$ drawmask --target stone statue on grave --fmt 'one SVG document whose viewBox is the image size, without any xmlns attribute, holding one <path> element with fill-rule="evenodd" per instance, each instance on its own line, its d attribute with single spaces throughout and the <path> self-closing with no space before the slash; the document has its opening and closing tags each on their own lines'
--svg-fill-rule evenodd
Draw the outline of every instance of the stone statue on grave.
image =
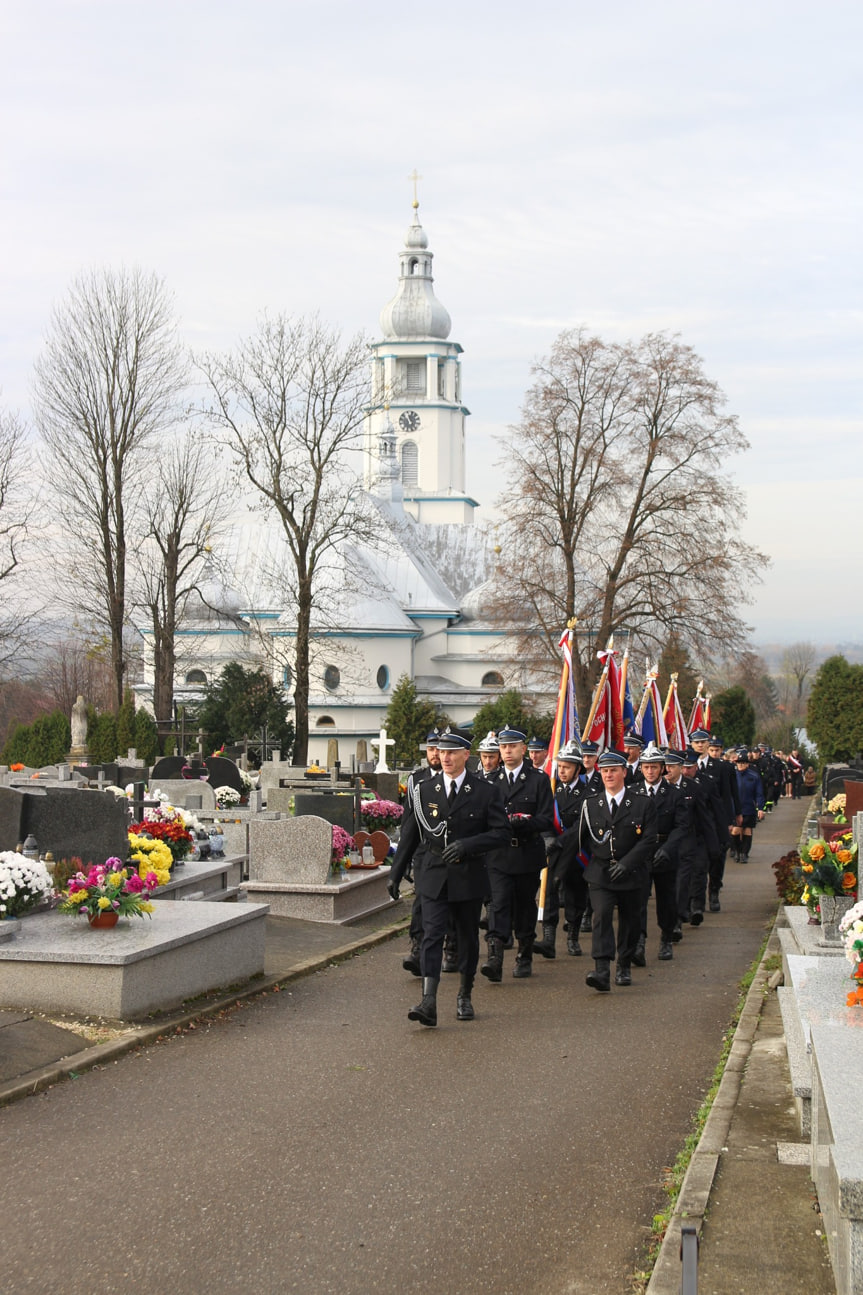
<svg viewBox="0 0 863 1295">
<path fill-rule="evenodd" d="M 79 693 L 71 712 L 71 746 L 70 757 L 77 761 L 87 756 L 87 708 L 83 696 Z"/>
</svg>

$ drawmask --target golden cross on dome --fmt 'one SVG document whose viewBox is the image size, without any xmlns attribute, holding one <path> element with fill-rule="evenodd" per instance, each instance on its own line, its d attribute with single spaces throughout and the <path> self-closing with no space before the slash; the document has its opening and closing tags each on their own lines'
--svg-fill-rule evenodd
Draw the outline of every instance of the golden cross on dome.
<svg viewBox="0 0 863 1295">
<path fill-rule="evenodd" d="M 417 182 L 423 179 L 418 173 L 415 167 L 412 174 L 407 177 L 413 184 L 414 197 L 413 198 L 413 206 L 415 210 L 419 207 L 417 192 Z"/>
</svg>

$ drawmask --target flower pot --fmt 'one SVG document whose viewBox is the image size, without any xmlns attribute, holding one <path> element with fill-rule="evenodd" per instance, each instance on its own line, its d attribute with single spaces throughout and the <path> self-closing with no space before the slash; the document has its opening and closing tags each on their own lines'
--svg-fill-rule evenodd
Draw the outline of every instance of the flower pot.
<svg viewBox="0 0 863 1295">
<path fill-rule="evenodd" d="M 88 922 L 91 927 L 97 929 L 111 929 L 118 923 L 119 915 L 115 910 L 106 910 L 94 915 L 88 913 Z"/>
</svg>

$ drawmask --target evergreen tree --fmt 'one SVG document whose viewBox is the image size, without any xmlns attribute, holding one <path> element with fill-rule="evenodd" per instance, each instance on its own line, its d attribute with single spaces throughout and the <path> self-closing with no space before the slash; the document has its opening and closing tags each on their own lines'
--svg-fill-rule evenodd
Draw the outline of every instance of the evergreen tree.
<svg viewBox="0 0 863 1295">
<path fill-rule="evenodd" d="M 3 762 L 9 765 L 16 763 L 26 763 L 30 736 L 30 726 L 19 722 L 13 729 L 3 749 L 2 758 Z"/>
<path fill-rule="evenodd" d="M 751 746 L 755 738 L 756 719 L 755 710 L 743 687 L 738 684 L 714 696 L 711 702 L 711 726 L 721 734 L 722 740 L 726 746 L 742 745 Z"/>
<path fill-rule="evenodd" d="M 133 744 L 137 751 L 138 758 L 144 761 L 148 766 L 152 766 L 158 758 L 158 735 L 155 721 L 145 709 L 139 708 L 135 715 Z"/>
<path fill-rule="evenodd" d="M 30 727 L 25 762 L 32 767 L 37 768 L 64 761 L 71 745 L 71 731 L 69 722 L 60 710 L 38 717 Z"/>
<path fill-rule="evenodd" d="M 849 664 L 842 655 L 834 655 L 826 660 L 818 670 L 809 698 L 807 713 L 807 735 L 817 744 L 819 757 L 822 762 L 847 761 L 858 755 L 863 748 L 863 666 Z"/>
<path fill-rule="evenodd" d="M 125 759 L 129 748 L 135 746 L 135 705 L 132 690 L 127 688 L 124 692 L 123 702 L 117 715 L 117 735 L 118 757 Z"/>
<path fill-rule="evenodd" d="M 407 674 L 403 674 L 394 688 L 384 721 L 387 733 L 396 743 L 391 757 L 395 768 L 415 768 L 420 757 L 419 746 L 434 727 L 446 727 L 449 722 L 447 718 L 430 700 L 418 698 L 416 687 Z"/>
<path fill-rule="evenodd" d="M 485 704 L 476 714 L 473 721 L 473 732 L 475 741 L 481 740 L 489 730 L 497 730 L 506 725 L 523 731 L 528 738 L 533 735 L 549 741 L 553 724 L 553 717 L 532 715 L 526 707 L 522 694 L 517 689 L 509 689 L 498 698 Z"/>
<path fill-rule="evenodd" d="M 240 663 L 232 662 L 225 666 L 216 680 L 209 685 L 197 715 L 197 722 L 206 735 L 210 749 L 216 749 L 222 744 L 240 743 L 244 736 L 256 737 L 265 724 L 270 742 L 281 748 L 284 759 L 289 757 L 294 741 L 294 726 L 287 718 L 291 703 L 283 689 L 275 684 L 263 668 L 246 669 Z"/>
<path fill-rule="evenodd" d="M 117 744 L 117 725 L 115 717 L 111 712 L 97 715 L 93 725 L 88 728 L 87 742 L 89 761 L 94 764 L 101 764 L 114 762 L 117 758 L 118 749 Z"/>
</svg>

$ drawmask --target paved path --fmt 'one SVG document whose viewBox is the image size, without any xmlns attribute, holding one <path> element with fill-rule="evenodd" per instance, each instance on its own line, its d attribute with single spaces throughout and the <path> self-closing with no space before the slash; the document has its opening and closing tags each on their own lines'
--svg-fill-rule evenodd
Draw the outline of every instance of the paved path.
<svg viewBox="0 0 863 1295">
<path fill-rule="evenodd" d="M 416 1292 L 621 1295 L 643 1255 L 653 1214 L 664 1204 L 661 1175 L 680 1149 L 712 1074 L 742 976 L 755 955 L 778 905 L 769 863 L 796 841 L 803 809 L 789 801 L 764 822 L 749 866 L 729 864 L 722 912 L 686 934 L 671 963 L 656 963 L 657 935 L 651 930 L 648 965 L 631 989 L 600 996 L 584 987 L 587 958 L 541 962 L 532 980 L 513 981 L 509 954 L 502 986 L 479 985 L 474 1024 L 454 1021 L 455 976 L 442 980 L 439 1029 L 425 1030 L 406 1021 L 418 984 L 400 968 L 405 942 L 392 942 L 133 1055 L 0 1111 L 3 1292 L 163 1295 L 191 1292 Z"/>
</svg>

